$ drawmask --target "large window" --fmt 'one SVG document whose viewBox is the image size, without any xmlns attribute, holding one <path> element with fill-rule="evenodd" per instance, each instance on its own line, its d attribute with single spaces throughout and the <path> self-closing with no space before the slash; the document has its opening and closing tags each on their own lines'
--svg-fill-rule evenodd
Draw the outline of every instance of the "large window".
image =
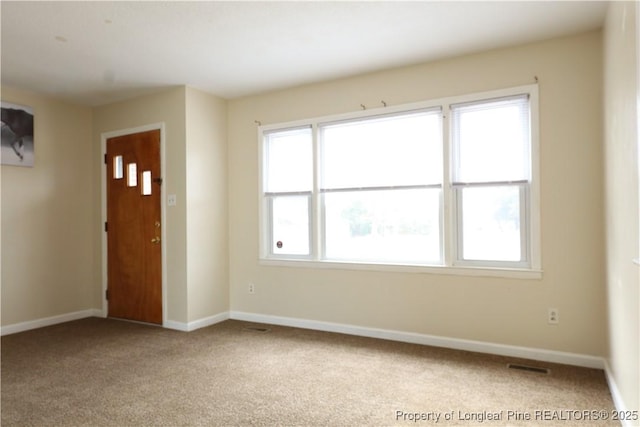
<svg viewBox="0 0 640 427">
<path fill-rule="evenodd" d="M 537 186 L 537 87 L 527 86 L 503 91 L 388 108 L 280 125 L 262 126 L 261 221 L 261 259 L 396 265 L 517 269 L 539 270 Z"/>
</svg>

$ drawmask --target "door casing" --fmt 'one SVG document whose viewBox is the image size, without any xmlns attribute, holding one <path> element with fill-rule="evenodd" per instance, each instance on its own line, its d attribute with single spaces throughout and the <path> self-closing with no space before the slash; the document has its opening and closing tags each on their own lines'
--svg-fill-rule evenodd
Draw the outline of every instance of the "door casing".
<svg viewBox="0 0 640 427">
<path fill-rule="evenodd" d="M 102 247 L 102 287 L 101 291 L 102 307 L 102 316 L 106 318 L 108 315 L 108 302 L 106 298 L 106 293 L 108 285 L 108 249 L 107 232 L 103 229 L 107 219 L 107 166 L 104 162 L 107 140 L 111 138 L 154 130 L 160 130 L 160 158 L 163 183 L 160 187 L 161 209 L 161 242 L 162 282 L 162 326 L 166 326 L 167 322 L 167 288 L 166 237 L 166 181 L 165 177 L 166 173 L 165 150 L 165 123 L 161 122 L 143 126 L 102 133 L 101 137 L 100 164 L 102 165 L 101 172 L 101 222 L 100 226 L 102 233 L 102 237 L 101 241 Z"/>
</svg>

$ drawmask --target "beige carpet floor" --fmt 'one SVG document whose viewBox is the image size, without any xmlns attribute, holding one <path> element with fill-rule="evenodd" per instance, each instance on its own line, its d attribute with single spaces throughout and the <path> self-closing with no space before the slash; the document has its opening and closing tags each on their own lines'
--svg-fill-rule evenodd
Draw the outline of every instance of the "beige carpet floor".
<svg viewBox="0 0 640 427">
<path fill-rule="evenodd" d="M 90 318 L 3 337 L 1 341 L 1 426 L 421 426 L 569 426 L 620 425 L 612 420 L 594 420 L 615 409 L 602 371 L 402 343 L 277 326 L 257 325 L 231 320 L 186 334 L 151 326 L 108 319 Z M 550 368 L 550 374 L 508 369 L 508 362 Z M 247 327 L 265 327 L 267 332 Z"/>
</svg>

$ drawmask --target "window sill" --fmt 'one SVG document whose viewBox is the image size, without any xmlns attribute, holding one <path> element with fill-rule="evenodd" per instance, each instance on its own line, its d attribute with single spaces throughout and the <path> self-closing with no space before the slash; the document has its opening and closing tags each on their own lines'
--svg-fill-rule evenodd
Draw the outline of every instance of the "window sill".
<svg viewBox="0 0 640 427">
<path fill-rule="evenodd" d="M 352 270 L 429 274 L 486 277 L 492 277 L 522 279 L 533 280 L 541 280 L 543 274 L 542 270 L 507 268 L 483 267 L 437 266 L 409 265 L 374 263 L 365 263 L 342 261 L 318 261 L 286 259 L 264 258 L 259 260 L 259 264 L 264 266 L 283 267 Z"/>
</svg>

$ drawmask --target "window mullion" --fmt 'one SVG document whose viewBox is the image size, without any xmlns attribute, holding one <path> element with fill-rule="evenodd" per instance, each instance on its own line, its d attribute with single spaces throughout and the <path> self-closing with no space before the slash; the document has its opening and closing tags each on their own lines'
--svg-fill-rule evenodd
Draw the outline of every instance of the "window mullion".
<svg viewBox="0 0 640 427">
<path fill-rule="evenodd" d="M 441 246 L 443 253 L 443 261 L 445 266 L 451 266 L 455 257 L 455 248 L 458 246 L 456 240 L 457 217 L 455 205 L 455 191 L 451 184 L 453 161 L 452 154 L 453 146 L 451 138 L 452 137 L 450 116 L 451 114 L 449 105 L 443 106 L 442 136 L 443 148 L 443 175 L 442 180 L 443 184 L 441 218 Z"/>
<path fill-rule="evenodd" d="M 458 265 L 465 260 L 463 259 L 464 237 L 464 207 L 462 189 L 452 186 L 452 203 L 454 214 L 452 219 L 454 227 L 453 234 L 453 238 L 455 242 L 455 247 L 452 248 L 452 265 Z"/>
<path fill-rule="evenodd" d="M 529 185 L 524 184 L 520 184 L 520 215 L 521 261 L 524 262 L 530 262 L 531 258 L 530 220 L 530 214 L 529 216 L 530 208 L 528 203 L 529 197 Z"/>
<path fill-rule="evenodd" d="M 313 178 L 313 187 L 311 199 L 310 221 L 311 247 L 311 257 L 315 260 L 319 260 L 323 258 L 324 236 L 324 231 L 322 226 L 322 222 L 324 217 L 324 211 L 320 191 L 319 191 L 321 179 L 321 170 L 320 163 L 322 159 L 319 134 L 319 128 L 317 123 L 312 123 Z"/>
<path fill-rule="evenodd" d="M 274 235 L 274 231 L 273 208 L 273 196 L 266 196 L 266 207 L 268 214 L 268 220 L 267 233 L 268 233 L 266 241 L 267 248 L 267 252 L 270 256 L 274 255 L 273 247 Z"/>
</svg>

